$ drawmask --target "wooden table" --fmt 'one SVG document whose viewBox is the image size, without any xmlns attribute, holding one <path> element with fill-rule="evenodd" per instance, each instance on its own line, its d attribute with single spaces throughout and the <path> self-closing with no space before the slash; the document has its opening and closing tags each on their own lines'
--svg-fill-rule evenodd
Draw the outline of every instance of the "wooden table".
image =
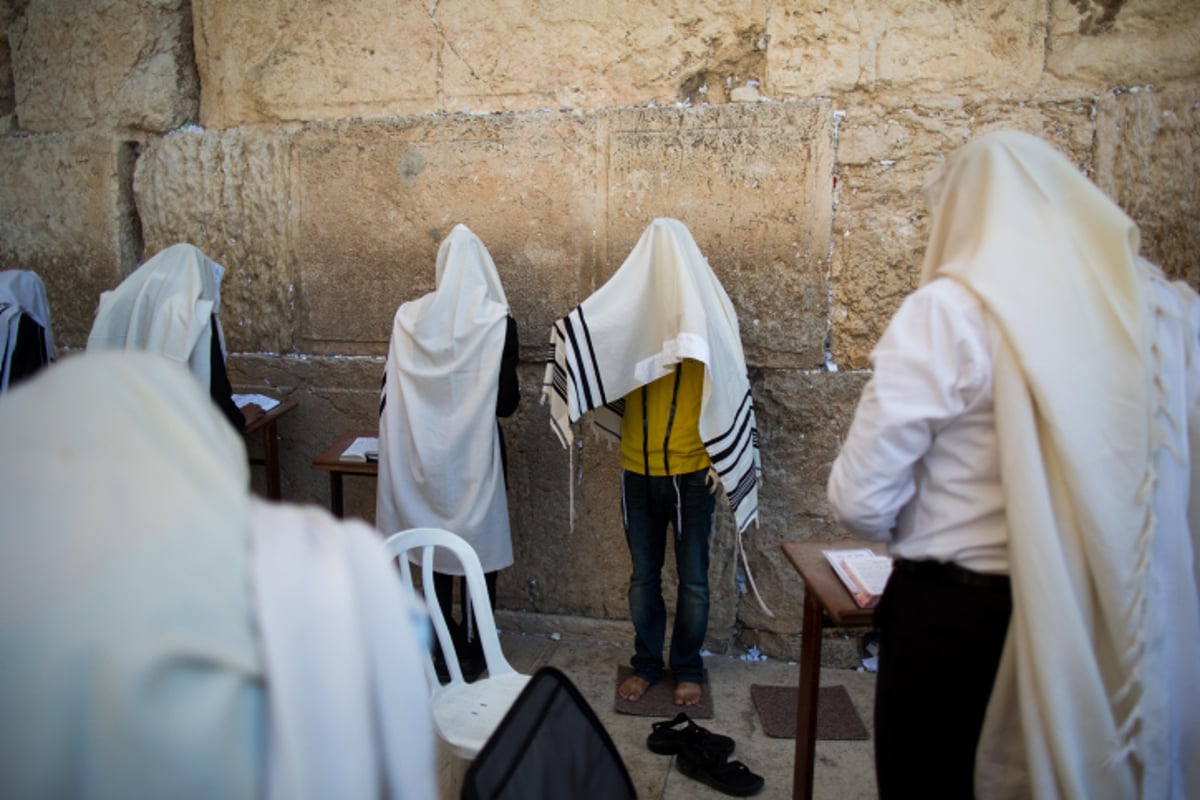
<svg viewBox="0 0 1200 800">
<path fill-rule="evenodd" d="M 885 545 L 857 541 L 853 544 L 822 542 L 786 542 L 781 545 L 785 555 L 804 581 L 805 589 L 799 669 L 799 690 L 793 783 L 793 799 L 810 800 L 813 786 L 822 638 L 825 627 L 850 628 L 869 628 L 873 626 L 874 610 L 858 608 L 823 554 L 824 550 L 869 548 L 881 554 L 886 554 Z"/>
<path fill-rule="evenodd" d="M 292 400 L 284 400 L 247 425 L 242 434 L 248 436 L 261 432 L 263 437 L 263 446 L 264 454 L 262 458 L 250 458 L 249 462 L 253 465 L 265 466 L 266 476 L 266 493 L 268 498 L 275 500 L 281 499 L 281 484 L 277 427 L 278 419 L 298 406 L 297 402 Z"/>
<path fill-rule="evenodd" d="M 311 466 L 315 469 L 328 471 L 330 475 L 330 500 L 332 512 L 339 518 L 343 516 L 343 486 L 342 481 L 344 475 L 359 475 L 378 476 L 378 462 L 358 462 L 342 461 L 340 456 L 357 437 L 377 437 L 377 431 L 364 431 L 360 430 L 342 434 L 313 461 Z"/>
</svg>

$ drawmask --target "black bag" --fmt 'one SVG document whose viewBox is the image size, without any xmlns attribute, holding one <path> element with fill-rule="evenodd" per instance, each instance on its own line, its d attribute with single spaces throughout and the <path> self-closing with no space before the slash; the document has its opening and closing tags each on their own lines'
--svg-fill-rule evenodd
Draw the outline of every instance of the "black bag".
<svg viewBox="0 0 1200 800">
<path fill-rule="evenodd" d="M 461 795 L 463 800 L 536 800 L 540 798 L 603 798 L 607 800 L 636 799 L 636 792 L 626 767 L 610 736 L 583 696 L 564 673 L 548 665 L 535 673 L 467 770 Z"/>
</svg>

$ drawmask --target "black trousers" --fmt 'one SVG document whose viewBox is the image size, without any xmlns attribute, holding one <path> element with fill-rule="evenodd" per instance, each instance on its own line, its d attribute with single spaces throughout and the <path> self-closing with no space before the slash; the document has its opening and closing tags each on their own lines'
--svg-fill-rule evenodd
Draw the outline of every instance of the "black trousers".
<svg viewBox="0 0 1200 800">
<path fill-rule="evenodd" d="M 983 575 L 950 564 L 898 560 L 875 615 L 880 640 L 875 710 L 875 758 L 880 800 L 895 798 L 972 798 L 976 749 L 1011 616 L 1011 590 L 1007 577 Z"/>
<path fill-rule="evenodd" d="M 468 621 L 466 578 L 434 572 L 434 586 L 443 615 L 452 636 L 460 661 L 466 658 L 483 659 L 482 641 L 474 633 L 475 627 L 474 620 Z M 485 581 L 488 593 L 487 602 L 494 614 L 496 608 L 496 585 L 498 572 L 485 573 Z M 454 615 L 455 584 L 457 584 L 460 601 L 460 614 L 457 619 Z M 481 598 L 473 598 L 473 602 L 482 602 Z"/>
</svg>

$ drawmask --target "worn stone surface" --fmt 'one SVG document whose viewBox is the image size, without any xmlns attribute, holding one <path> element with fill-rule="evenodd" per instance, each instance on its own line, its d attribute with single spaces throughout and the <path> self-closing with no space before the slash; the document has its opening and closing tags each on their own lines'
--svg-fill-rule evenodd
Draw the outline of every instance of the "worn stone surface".
<svg viewBox="0 0 1200 800">
<path fill-rule="evenodd" d="M 845 112 L 838 129 L 838 186 L 833 228 L 831 336 L 833 361 L 842 368 L 868 367 L 868 355 L 902 300 L 917 286 L 928 229 L 921 188 L 938 163 L 971 136 L 1002 128 L 1026 130 L 1053 142 L 1085 171 L 1091 171 L 1095 105 L 1090 98 L 1043 104 L 1013 104 L 995 100 L 965 102 L 954 96 L 931 96 L 914 103 L 899 96 L 854 95 L 844 98 Z"/>
<path fill-rule="evenodd" d="M 191 242 L 227 269 L 222 282 L 222 324 L 229 350 L 247 352 L 287 352 L 293 349 L 293 304 L 295 291 L 287 239 L 289 194 L 288 181 L 289 139 L 275 130 L 247 129 L 221 132 L 181 132 L 150 141 L 139 158 L 133 186 L 147 257 L 179 241 Z"/>
<path fill-rule="evenodd" d="M 9 29 L 17 13 L 16 0 L 0 0 L 0 118 L 12 115 L 15 110 L 15 100 L 11 48 L 8 35 Z"/>
<path fill-rule="evenodd" d="M 606 162 L 605 279 L 622 264 L 648 224 L 656 217 L 674 217 L 685 223 L 728 293 L 737 313 L 749 364 L 812 367 L 822 364 L 827 297 L 826 281 L 832 189 L 832 121 L 828 102 L 718 106 L 702 108 L 621 110 L 605 114 L 602 124 Z"/>
<path fill-rule="evenodd" d="M 742 598 L 737 615 L 743 626 L 757 631 L 794 632 L 799 629 L 802 611 L 803 584 L 779 547 L 783 542 L 801 540 L 833 540 L 847 536 L 833 521 L 825 495 L 829 472 L 853 415 L 866 375 L 862 373 L 835 373 L 792 370 L 763 370 L 753 387 L 763 465 L 763 481 L 760 487 L 760 525 L 744 533 L 744 544 L 758 590 L 775 617 L 770 619 L 750 596 Z"/>
<path fill-rule="evenodd" d="M 248 6 L 235 0 L 194 0 L 199 70 L 204 87 L 201 114 L 205 126 L 226 127 L 252 122 L 326 119 L 449 111 L 484 112 L 672 103 L 692 97 L 724 102 L 730 87 L 764 77 L 766 3 L 731 0 L 703 0 L 667 10 L 656 4 L 588 2 L 581 0 L 553 3 L 512 0 L 497 5 L 454 0 L 422 4 L 362 3 L 332 7 L 316 0 Z"/>
<path fill-rule="evenodd" d="M 56 344 L 60 347 L 85 346 L 101 292 L 115 286 L 136 263 L 139 247 L 130 189 L 134 160 L 133 147 L 107 136 L 86 134 L 0 138 L 0 267 L 37 271 L 46 286 Z"/>
<path fill-rule="evenodd" d="M 261 121 L 300 121 L 437 110 L 439 42 L 425 3 L 402 4 L 379 2 L 331 5 L 319 0 L 253 4 L 221 0 L 192 0 L 196 31 L 196 60 L 203 91 L 199 116 L 206 127 L 228 127 Z"/>
<path fill-rule="evenodd" d="M 1114 87 L 1152 84 L 1157 86 L 1195 77 L 1200 68 L 1200 18 L 1193 3 L 1174 0 L 1051 0 L 1045 69 L 1049 75 L 1076 83 Z"/>
<path fill-rule="evenodd" d="M 30 0 L 8 29 L 15 83 L 16 108 L 22 130 L 34 132 L 73 131 L 95 128 L 164 132 L 197 119 L 199 91 L 192 46 L 192 17 L 189 3 L 185 0 Z"/>
<path fill-rule="evenodd" d="M 1040 75 L 1045 24 L 1044 0 L 982 0 L 974 2 L 940 2 L 933 0 L 854 0 L 847 2 L 809 1 L 772 8 L 767 29 L 769 37 L 767 94 L 779 97 L 802 97 L 859 90 L 893 89 L 919 86 L 921 92 L 981 92 L 1023 90 L 1036 84 Z"/>
<path fill-rule="evenodd" d="M 316 352 L 385 353 L 396 307 L 433 289 L 437 247 L 455 224 L 463 223 L 479 235 L 493 257 L 518 324 L 523 345 L 544 350 L 552 321 L 578 303 L 577 286 L 590 283 L 596 225 L 594 123 L 579 116 L 552 114 L 404 118 L 386 122 L 310 126 L 295 136 L 293 147 L 295 181 L 292 232 L 300 296 L 299 335 L 303 347 Z"/>
<path fill-rule="evenodd" d="M 1190 89 L 1165 93 L 1147 92 L 1108 94 L 1100 100 L 1097 129 L 1096 180 L 1139 225 L 1143 254 L 1160 265 L 1173 277 L 1186 280 L 1194 287 L 1200 287 L 1200 181 L 1200 91 Z"/>
</svg>

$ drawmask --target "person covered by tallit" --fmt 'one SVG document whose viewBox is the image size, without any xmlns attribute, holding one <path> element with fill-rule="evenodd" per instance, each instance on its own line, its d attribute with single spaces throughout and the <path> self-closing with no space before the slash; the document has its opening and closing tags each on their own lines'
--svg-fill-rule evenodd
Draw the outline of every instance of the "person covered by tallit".
<svg viewBox="0 0 1200 800">
<path fill-rule="evenodd" d="M 55 361 L 56 353 L 51 322 L 51 316 L 44 283 L 36 272 L 15 269 L 0 271 L 0 394 Z"/>
<path fill-rule="evenodd" d="M 841 523 L 860 536 L 889 543 L 895 566 L 875 616 L 880 633 L 876 712 L 876 764 L 880 796 L 1182 798 L 1200 795 L 1200 604 L 1197 591 L 1196 450 L 1200 388 L 1200 297 L 1139 256 L 1139 232 L 1134 222 L 1053 146 L 1029 134 L 1001 131 L 978 136 L 944 160 L 924 188 L 931 226 L 918 289 L 905 300 L 872 353 L 872 372 L 829 480 L 828 497 Z"/>
<path fill-rule="evenodd" d="M 736 313 L 725 291 L 684 223 L 663 217 L 651 222 L 616 274 L 551 328 L 553 357 L 546 370 L 542 399 L 550 401 L 551 425 L 565 447 L 573 442 L 572 424 L 589 412 L 598 433 L 620 443 L 622 519 L 632 564 L 628 598 L 636 639 L 630 674 L 617 688 L 624 701 L 636 702 L 671 669 L 674 703 L 688 707 L 702 701 L 703 673 L 702 646 L 706 636 L 710 596 L 708 574 L 715 519 L 715 494 L 723 493 L 733 513 L 746 576 L 750 578 L 740 534 L 757 518 L 760 465 L 754 409 Z M 661 580 L 668 533 L 673 527 L 678 586 L 668 660 L 662 659 L 668 621 Z"/>
<path fill-rule="evenodd" d="M 154 353 L 87 352 L 62 360 L 11 391 L 0 404 L 0 488 L 4 516 L 0 543 L 0 796 L 14 800 L 54 798 L 418 798 L 436 797 L 435 737 L 423 670 L 419 606 L 405 595 L 384 545 L 366 523 L 336 520 L 324 509 L 266 502 L 252 497 L 243 443 L 185 368 Z"/>
<path fill-rule="evenodd" d="M 97 313 L 88 338 L 87 349 L 141 349 L 158 353 L 186 365 L 231 423 L 240 431 L 246 427 L 248 413 L 252 418 L 263 411 L 255 405 L 244 414 L 234 402 L 225 364 L 226 349 L 220 319 L 220 288 L 225 268 L 191 243 L 177 243 L 166 248 L 148 259 L 115 288 L 101 294 Z"/>
<path fill-rule="evenodd" d="M 496 266 L 483 241 L 466 226 L 458 223 L 438 247 L 434 291 L 401 305 L 395 314 L 381 391 L 376 526 L 385 535 L 416 527 L 439 527 L 461 536 L 474 548 L 485 574 L 491 608 L 495 609 L 497 573 L 514 562 L 506 491 L 506 450 L 498 419 L 513 415 L 521 399 L 517 371 L 519 352 L 518 334 Z M 484 668 L 482 645 L 468 607 L 481 599 L 469 597 L 459 562 L 440 553 L 435 564 L 435 588 L 453 636 L 464 678 L 472 682 Z M 453 613 L 454 576 L 458 578 L 461 615 L 456 622 Z M 438 674 L 448 679 L 438 652 Z"/>
</svg>

